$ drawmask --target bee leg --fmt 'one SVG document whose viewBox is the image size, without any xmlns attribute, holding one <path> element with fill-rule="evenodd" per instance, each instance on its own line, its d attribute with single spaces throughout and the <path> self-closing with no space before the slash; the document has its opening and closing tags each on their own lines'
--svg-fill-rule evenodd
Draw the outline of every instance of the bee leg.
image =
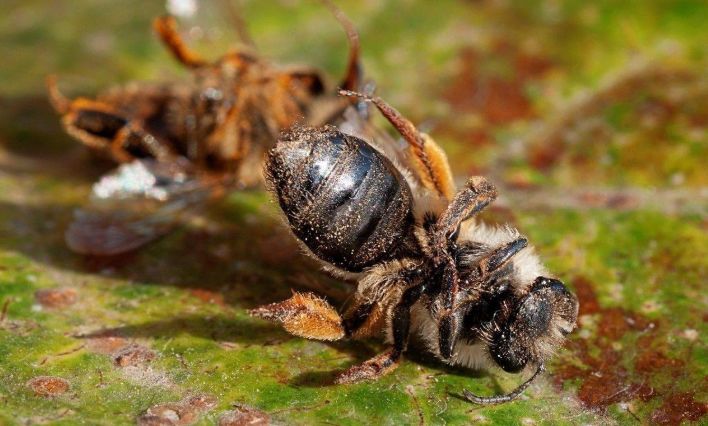
<svg viewBox="0 0 708 426">
<path fill-rule="evenodd" d="M 311 293 L 298 293 L 294 292 L 292 297 L 284 301 L 259 307 L 249 311 L 249 315 L 272 321 L 282 323 L 285 330 L 296 336 L 316 340 L 332 341 L 341 339 L 346 336 L 340 315 L 329 303 Z"/>
<path fill-rule="evenodd" d="M 177 60 L 188 68 L 198 68 L 210 65 L 201 56 L 187 47 L 177 30 L 177 24 L 175 18 L 168 15 L 156 18 L 153 22 L 153 27 L 161 41 Z"/>
<path fill-rule="evenodd" d="M 445 152 L 427 135 L 418 131 L 416 127 L 398 111 L 380 98 L 348 90 L 340 90 L 340 95 L 358 97 L 373 103 L 387 120 L 394 126 L 408 144 L 409 162 L 409 167 L 415 176 L 425 188 L 448 200 L 452 199 L 455 192 L 455 186 Z"/>
<path fill-rule="evenodd" d="M 145 130 L 140 123 L 134 120 L 130 120 L 117 132 L 110 145 L 110 152 L 117 161 L 124 162 L 132 160 L 134 155 L 129 152 L 128 148 L 136 145 L 140 146 L 145 153 L 159 161 L 168 161 L 174 158 L 174 155 L 165 143 L 159 140 L 153 135 Z"/>
<path fill-rule="evenodd" d="M 453 355 L 453 351 L 462 327 L 465 310 L 463 309 L 457 308 L 441 318 L 438 328 L 439 339 L 438 343 L 440 356 L 445 360 L 449 360 Z"/>
<path fill-rule="evenodd" d="M 350 368 L 336 377 L 335 384 L 352 384 L 367 380 L 375 380 L 393 371 L 397 367 L 401 354 L 394 348 L 390 348 L 384 352 L 370 359 L 359 365 Z"/>
<path fill-rule="evenodd" d="M 419 299 L 425 290 L 424 284 L 420 284 L 409 288 L 403 294 L 401 300 L 394 309 L 392 323 L 393 347 L 359 365 L 350 368 L 338 376 L 335 381 L 338 384 L 347 384 L 356 383 L 365 380 L 375 380 L 393 371 L 398 365 L 399 360 L 407 347 L 410 329 L 410 311 L 412 307 Z"/>
<path fill-rule="evenodd" d="M 371 302 L 362 302 L 346 313 L 342 323 L 347 337 L 359 338 L 371 335 L 374 331 L 373 326 L 377 321 L 381 314 L 377 309 L 376 303 Z"/>
<path fill-rule="evenodd" d="M 442 248 L 447 249 L 448 243 L 452 242 L 456 239 L 459 228 L 462 223 L 485 208 L 488 205 L 495 200 L 498 194 L 496 188 L 485 178 L 480 176 L 470 177 L 463 189 L 456 194 L 446 209 L 436 223 L 436 232 L 434 238 L 434 243 L 437 248 Z"/>
<path fill-rule="evenodd" d="M 71 101 L 63 97 L 59 98 L 57 93 L 50 95 L 57 111 L 63 114 L 61 121 L 64 128 L 69 134 L 91 149 L 111 153 L 118 162 L 129 161 L 133 158 L 123 150 L 118 156 L 114 148 L 117 139 L 123 142 L 125 127 L 130 120 L 124 117 L 109 104 L 84 98 L 79 98 Z"/>
</svg>

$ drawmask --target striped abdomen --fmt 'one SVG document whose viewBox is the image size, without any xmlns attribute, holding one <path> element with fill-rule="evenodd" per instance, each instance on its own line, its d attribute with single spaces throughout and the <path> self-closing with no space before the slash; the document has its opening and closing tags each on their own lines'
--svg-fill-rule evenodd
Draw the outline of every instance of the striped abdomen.
<svg viewBox="0 0 708 426">
<path fill-rule="evenodd" d="M 271 190 L 274 191 L 295 235 L 319 258 L 344 270 L 356 272 L 394 256 L 397 248 L 410 233 L 412 222 L 410 189 L 400 173 L 389 160 L 358 138 L 343 134 L 333 127 L 328 126 L 320 129 L 298 128 L 280 138 L 276 146 L 270 151 L 266 165 L 266 172 Z"/>
</svg>

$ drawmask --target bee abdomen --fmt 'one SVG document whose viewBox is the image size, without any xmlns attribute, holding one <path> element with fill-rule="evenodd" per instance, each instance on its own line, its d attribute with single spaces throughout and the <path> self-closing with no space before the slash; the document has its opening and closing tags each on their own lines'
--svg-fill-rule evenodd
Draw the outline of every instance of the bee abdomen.
<svg viewBox="0 0 708 426">
<path fill-rule="evenodd" d="M 275 193 L 295 235 L 319 258 L 347 271 L 356 272 L 395 255 L 395 250 L 409 233 L 412 222 L 410 189 L 400 173 L 391 162 L 360 139 L 343 134 L 332 126 L 323 129 L 299 128 L 282 137 L 270 153 L 266 166 L 266 172 L 271 188 Z"/>
</svg>

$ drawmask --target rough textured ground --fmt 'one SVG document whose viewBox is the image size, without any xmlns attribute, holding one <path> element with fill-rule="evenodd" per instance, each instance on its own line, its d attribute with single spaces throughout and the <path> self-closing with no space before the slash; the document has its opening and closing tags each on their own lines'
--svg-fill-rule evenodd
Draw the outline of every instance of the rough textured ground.
<svg viewBox="0 0 708 426">
<path fill-rule="evenodd" d="M 344 387 L 331 385 L 334 374 L 382 349 L 377 341 L 328 344 L 304 341 L 246 315 L 246 309 L 287 297 L 291 288 L 314 288 L 337 300 L 344 297 L 347 287 L 318 273 L 289 240 L 264 192 L 237 192 L 145 250 L 110 259 L 85 258 L 66 251 L 62 236 L 75 208 L 85 201 L 91 182 L 105 170 L 62 133 L 46 102 L 41 80 L 46 72 L 59 72 L 64 90 L 80 94 L 132 79 L 184 77 L 150 34 L 150 18 L 162 12 L 160 2 L 83 2 L 9 1 L 0 17 L 0 238 L 0 424 L 168 424 L 215 424 L 245 424 L 257 420 L 291 424 L 462 424 L 472 422 L 528 424 L 612 424 L 706 422 L 708 387 L 708 308 L 708 142 L 707 7 L 700 1 L 651 2 L 569 1 L 344 2 L 342 6 L 361 29 L 367 73 L 378 82 L 380 93 L 414 119 L 425 123 L 449 152 L 454 171 L 461 178 L 475 173 L 491 176 L 505 194 L 485 218 L 515 224 L 535 243 L 547 264 L 578 293 L 581 305 L 580 327 L 543 377 L 518 402 L 494 407 L 476 407 L 458 398 L 463 388 L 489 395 L 514 388 L 520 377 L 448 369 L 424 356 L 411 355 L 394 374 L 377 382 Z M 333 19 L 315 2 L 249 1 L 245 12 L 260 50 L 279 61 L 315 64 L 336 76 L 345 61 L 345 40 Z M 230 27 L 216 8 L 202 11 L 189 23 L 206 29 L 197 46 L 216 55 L 234 38 Z"/>
</svg>

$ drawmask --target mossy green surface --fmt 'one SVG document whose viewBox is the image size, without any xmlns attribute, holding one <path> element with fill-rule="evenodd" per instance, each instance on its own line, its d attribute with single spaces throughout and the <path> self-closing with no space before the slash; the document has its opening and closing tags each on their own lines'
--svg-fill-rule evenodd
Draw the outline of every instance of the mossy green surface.
<svg viewBox="0 0 708 426">
<path fill-rule="evenodd" d="M 377 353 L 384 347 L 375 341 L 327 344 L 296 339 L 277 327 L 247 316 L 246 309 L 286 298 L 292 289 L 312 289 L 341 301 L 350 287 L 318 272 L 316 264 L 300 255 L 265 193 L 257 190 L 232 193 L 165 237 L 137 252 L 107 259 L 79 257 L 66 249 L 62 237 L 75 208 L 86 201 L 91 183 L 106 170 L 63 133 L 44 96 L 44 74 L 57 73 L 64 92 L 90 94 L 102 88 L 136 79 L 186 78 L 151 35 L 150 20 L 164 11 L 162 2 L 92 2 L 10 1 L 0 19 L 0 145 L 0 424 L 131 424 L 151 406 L 200 392 L 215 396 L 219 405 L 196 422 L 211 425 L 236 402 L 267 412 L 274 422 L 288 424 L 612 424 L 705 422 L 708 364 L 706 344 L 708 301 L 708 171 L 708 74 L 707 6 L 701 1 L 651 2 L 484 2 L 444 1 L 340 2 L 360 30 L 366 75 L 377 82 L 379 93 L 414 120 L 431 124 L 431 133 L 448 151 L 456 176 L 491 175 L 504 196 L 484 217 L 491 222 L 510 222 L 527 235 L 551 270 L 577 292 L 581 303 L 580 326 L 543 376 L 518 402 L 480 408 L 458 398 L 464 388 L 485 395 L 511 390 L 522 379 L 518 376 L 450 369 L 422 354 L 411 354 L 394 373 L 376 382 L 347 386 L 331 385 L 336 373 Z M 346 40 L 336 22 L 318 2 L 248 1 L 244 11 L 260 51 L 277 62 L 312 64 L 337 77 L 346 61 Z M 198 15 L 184 24 L 205 27 L 208 38 L 192 41 L 204 54 L 216 56 L 235 38 L 223 14 L 204 4 Z M 156 359 L 130 368 L 117 367 L 105 347 L 107 335 L 154 350 Z M 37 397 L 25 383 L 37 376 L 58 376 L 70 381 L 70 391 L 54 398 Z M 37 290 L 68 287 L 76 291 L 76 303 L 51 309 L 36 301 Z"/>
</svg>

